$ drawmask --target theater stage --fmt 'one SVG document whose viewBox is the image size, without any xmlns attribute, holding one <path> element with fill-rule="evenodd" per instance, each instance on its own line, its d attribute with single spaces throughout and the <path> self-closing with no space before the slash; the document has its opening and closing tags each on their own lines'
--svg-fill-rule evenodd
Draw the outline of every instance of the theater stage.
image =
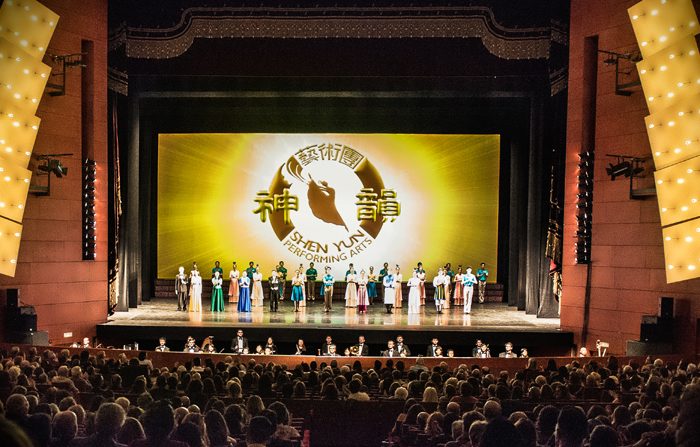
<svg viewBox="0 0 700 447">
<path fill-rule="evenodd" d="M 280 353 L 291 353 L 297 338 L 302 337 L 313 351 L 330 334 L 341 349 L 355 343 L 358 335 L 364 334 L 371 349 L 376 353 L 387 345 L 385 341 L 401 333 L 416 354 L 422 353 L 432 337 L 437 336 L 443 348 L 454 348 L 457 355 L 466 355 L 478 337 L 494 347 L 494 352 L 501 351 L 505 341 L 512 341 L 517 349 L 527 347 L 532 355 L 567 355 L 573 342 L 573 334 L 559 331 L 559 319 L 541 319 L 501 303 L 474 304 L 471 315 L 464 315 L 461 307 L 448 309 L 439 315 L 431 303 L 421 307 L 420 315 L 408 315 L 406 307 L 395 309 L 393 314 L 386 314 L 382 304 L 370 305 L 367 314 L 359 315 L 356 310 L 342 307 L 342 302 L 334 302 L 332 313 L 324 313 L 322 301 L 311 302 L 300 312 L 294 312 L 292 304 L 287 300 L 283 301 L 277 314 L 265 308 L 255 308 L 249 313 L 237 313 L 234 305 L 227 303 L 227 311 L 217 314 L 205 309 L 202 313 L 178 312 L 174 299 L 154 299 L 126 312 L 119 312 L 109 318 L 108 322 L 97 326 L 97 337 L 103 344 L 118 347 L 138 341 L 141 349 L 149 349 L 156 345 L 158 336 L 167 336 L 171 349 L 179 349 L 190 334 L 200 342 L 204 337 L 214 335 L 218 348 L 227 348 L 236 328 L 242 328 L 253 346 L 263 344 L 269 335 L 273 337 Z"/>
</svg>

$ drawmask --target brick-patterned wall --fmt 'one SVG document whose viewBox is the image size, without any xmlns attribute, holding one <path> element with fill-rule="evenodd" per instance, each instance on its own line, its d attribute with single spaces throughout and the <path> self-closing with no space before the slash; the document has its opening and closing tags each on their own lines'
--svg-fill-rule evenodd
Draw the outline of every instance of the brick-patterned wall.
<svg viewBox="0 0 700 447">
<path fill-rule="evenodd" d="M 615 68 L 601 63 L 605 56 L 600 56 L 598 62 L 597 93 L 596 103 L 594 196 L 592 238 L 592 272 L 588 345 L 599 338 L 611 342 L 611 352 L 624 353 L 626 339 L 639 339 L 641 315 L 656 314 L 660 295 L 676 297 L 678 325 L 675 349 L 685 355 L 697 352 L 696 322 L 700 315 L 700 279 L 667 285 L 665 279 L 662 236 L 656 199 L 637 201 L 629 199 L 629 183 L 624 178 L 612 182 L 604 169 L 611 160 L 604 154 L 613 153 L 641 156 L 651 155 L 643 118 L 649 114 L 640 88 L 630 97 L 614 95 Z M 577 190 L 577 155 L 581 149 L 581 130 L 583 75 L 583 43 L 587 36 L 599 35 L 599 49 L 626 52 L 635 47 L 636 42 L 626 9 L 637 2 L 630 0 L 571 0 L 570 60 L 567 137 L 566 206 L 564 240 L 563 296 L 561 310 L 561 329 L 576 331 L 578 341 L 581 335 L 586 279 L 586 266 L 575 265 L 574 238 L 576 230 L 575 205 Z"/>
<path fill-rule="evenodd" d="M 62 162 L 69 168 L 68 175 L 61 179 L 52 178 L 51 197 L 29 196 L 24 219 L 24 228 L 15 279 L 0 276 L 0 287 L 16 287 L 20 289 L 22 303 L 35 306 L 38 316 L 38 330 L 47 330 L 52 343 L 72 341 L 95 333 L 95 324 L 106 321 L 107 307 L 107 100 L 107 0 L 96 0 L 87 2 L 79 0 L 40 0 L 48 7 L 61 16 L 47 52 L 51 54 L 81 53 L 81 40 L 94 41 L 94 133 L 91 137 L 98 171 L 98 181 L 96 185 L 97 213 L 97 257 L 95 261 L 82 261 L 81 240 L 81 68 L 70 68 L 67 75 L 66 95 L 54 97 L 45 94 L 42 98 L 37 114 L 42 120 L 33 154 L 74 153 L 71 157 L 62 158 Z M 73 337 L 63 339 L 64 332 L 73 332 Z"/>
</svg>

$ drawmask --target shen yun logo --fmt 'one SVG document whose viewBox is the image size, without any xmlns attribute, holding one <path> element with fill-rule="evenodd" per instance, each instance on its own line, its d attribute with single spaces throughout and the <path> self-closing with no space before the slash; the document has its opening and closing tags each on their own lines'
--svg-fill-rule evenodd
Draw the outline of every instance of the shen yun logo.
<svg viewBox="0 0 700 447">
<path fill-rule="evenodd" d="M 384 225 L 393 223 L 401 215 L 401 205 L 396 191 L 386 187 L 377 168 L 360 152 L 346 145 L 338 143 L 321 143 L 301 148 L 277 169 L 268 189 L 259 191 L 254 199 L 256 206 L 252 213 L 259 215 L 261 223 L 269 221 L 276 236 L 286 249 L 297 257 L 313 262 L 330 264 L 347 260 L 361 254 L 376 240 Z"/>
</svg>

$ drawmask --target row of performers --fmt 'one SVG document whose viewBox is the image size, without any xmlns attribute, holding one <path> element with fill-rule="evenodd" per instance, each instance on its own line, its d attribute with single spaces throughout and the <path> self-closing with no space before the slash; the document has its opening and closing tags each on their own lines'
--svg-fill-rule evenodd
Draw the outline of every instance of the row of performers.
<svg viewBox="0 0 700 447">
<path fill-rule="evenodd" d="M 387 313 L 392 313 L 392 307 L 402 307 L 403 298 L 402 287 L 403 276 L 398 265 L 391 270 L 386 262 L 378 277 L 374 272 L 374 268 L 370 266 L 368 274 L 362 269 L 358 275 L 351 263 L 345 275 L 346 286 L 345 297 L 345 307 L 357 308 L 359 313 L 365 313 L 368 305 L 378 299 L 378 281 L 383 287 L 383 300 Z M 438 313 L 449 307 L 451 296 L 453 305 L 463 305 L 464 314 L 470 314 L 475 284 L 479 286 L 480 302 L 482 302 L 488 271 L 483 263 L 475 276 L 469 266 L 463 274 L 460 265 L 456 274 L 450 268 L 449 264 L 439 270 L 432 283 L 435 288 L 434 302 Z M 250 312 L 251 307 L 262 307 L 264 297 L 262 284 L 263 276 L 258 266 L 253 267 L 253 261 L 243 276 L 237 269 L 235 261 L 229 276 L 230 280 L 228 293 L 229 303 L 236 304 L 238 312 Z M 178 298 L 178 310 L 202 311 L 202 277 L 194 262 L 189 276 L 181 266 L 175 280 L 175 293 Z M 302 264 L 291 279 L 292 291 L 290 298 L 296 311 L 305 306 L 307 299 L 314 301 L 317 272 L 312 262 L 305 274 Z M 420 306 L 425 304 L 425 273 L 420 262 L 406 283 L 409 289 L 408 304 L 408 313 L 420 314 Z M 280 300 L 285 298 L 286 270 L 282 261 L 268 278 L 270 311 L 277 312 Z M 211 312 L 224 312 L 222 269 L 217 261 L 212 271 L 212 291 Z M 321 279 L 325 312 L 331 312 L 333 289 L 336 280 L 331 273 L 330 267 L 326 267 L 325 274 Z"/>
</svg>

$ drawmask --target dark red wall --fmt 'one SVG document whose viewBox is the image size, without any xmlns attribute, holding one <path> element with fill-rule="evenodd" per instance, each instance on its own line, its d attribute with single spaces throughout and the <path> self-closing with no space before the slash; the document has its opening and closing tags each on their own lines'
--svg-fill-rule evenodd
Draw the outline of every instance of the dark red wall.
<svg viewBox="0 0 700 447">
<path fill-rule="evenodd" d="M 98 171 L 97 196 L 97 257 L 95 261 L 82 261 L 81 242 L 81 138 L 82 134 L 81 103 L 81 68 L 70 68 L 67 75 L 66 95 L 54 97 L 44 94 L 37 113 L 41 120 L 34 155 L 53 153 L 74 153 L 71 157 L 62 158 L 62 162 L 69 168 L 68 175 L 61 179 L 53 178 L 50 198 L 29 196 L 25 213 L 23 235 L 15 278 L 0 276 L 0 287 L 16 287 L 20 289 L 22 304 L 35 306 L 38 316 L 38 330 L 47 330 L 51 341 L 56 344 L 95 334 L 95 324 L 106 320 L 107 310 L 107 52 L 107 1 L 55 0 L 42 0 L 43 4 L 61 16 L 47 53 L 60 55 L 81 52 L 81 40 L 94 41 L 93 77 L 94 89 L 93 131 L 87 137 L 91 140 Z M 63 338 L 65 332 L 73 332 L 72 337 Z"/>
<path fill-rule="evenodd" d="M 626 340 L 639 338 L 641 315 L 657 314 L 659 296 L 676 297 L 677 315 L 676 351 L 686 354 L 697 353 L 697 320 L 700 316 L 700 279 L 666 285 L 661 229 L 656 198 L 643 201 L 629 200 L 629 182 L 622 180 L 611 181 L 604 169 L 611 160 L 604 154 L 619 153 L 636 156 L 651 156 L 644 121 L 648 111 L 640 87 L 629 97 L 614 95 L 615 69 L 602 63 L 605 56 L 600 55 L 598 61 L 597 92 L 596 96 L 594 196 L 592 238 L 592 266 L 588 346 L 598 339 L 609 341 L 613 352 L 624 353 Z M 578 341 L 582 335 L 586 278 L 586 265 L 575 265 L 574 238 L 576 230 L 577 156 L 582 146 L 582 117 L 584 113 L 583 49 L 585 37 L 598 35 L 599 49 L 626 53 L 636 48 L 636 41 L 626 10 L 637 1 L 571 0 L 571 15 L 566 186 L 564 246 L 563 295 L 561 310 L 561 329 L 576 331 Z"/>
</svg>

